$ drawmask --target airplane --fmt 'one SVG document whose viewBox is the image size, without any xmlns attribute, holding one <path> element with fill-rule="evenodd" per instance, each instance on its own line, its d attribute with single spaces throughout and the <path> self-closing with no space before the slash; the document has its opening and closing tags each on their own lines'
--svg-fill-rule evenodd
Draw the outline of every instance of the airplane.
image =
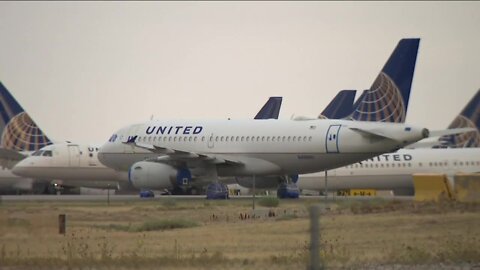
<svg viewBox="0 0 480 270">
<path fill-rule="evenodd" d="M 50 140 L 43 132 L 9 92 L 2 82 L 0 82 L 0 162 L 1 169 L 0 172 L 0 194 L 14 194 L 26 192 L 43 193 L 47 191 L 49 186 L 49 182 L 44 180 L 18 177 L 12 173 L 11 168 L 19 161 L 27 157 L 30 153 L 50 144 Z"/>
<path fill-rule="evenodd" d="M 156 189 L 176 183 L 210 183 L 221 177 L 259 177 L 259 183 L 270 178 L 276 179 L 305 173 L 329 170 L 399 149 L 409 144 L 429 136 L 428 130 L 404 124 L 387 122 L 404 121 L 406 113 L 406 103 L 401 94 L 403 89 L 409 88 L 413 71 L 404 72 L 398 71 L 398 63 L 413 70 L 420 39 L 405 39 L 400 41 L 394 53 L 389 59 L 372 86 L 378 92 L 360 104 L 366 104 L 383 96 L 395 95 L 401 102 L 381 104 L 388 112 L 381 115 L 383 122 L 372 122 L 326 119 L 302 121 L 266 120 L 259 122 L 245 120 L 211 121 L 152 121 L 126 126 L 112 135 L 108 142 L 101 147 L 98 155 L 101 162 L 112 169 L 129 172 L 129 179 L 133 185 L 139 188 Z M 359 117 L 363 120 L 373 119 L 372 115 L 359 110 Z"/>
<path fill-rule="evenodd" d="M 446 174 L 451 181 L 456 173 L 475 173 L 480 172 L 479 161 L 480 151 L 478 147 L 480 120 L 480 89 L 447 128 L 461 130 L 467 128 L 474 128 L 474 130 L 456 135 L 448 135 L 440 139 L 441 145 L 437 137 L 425 142 L 423 140 L 411 145 L 406 149 L 402 149 L 395 153 L 379 157 L 329 171 L 327 177 L 329 190 L 346 189 L 368 189 L 393 190 L 394 195 L 413 195 L 413 173 L 431 173 Z M 300 189 L 315 190 L 325 190 L 325 174 L 312 174 L 300 175 L 297 184 Z M 408 160 L 400 160 L 401 157 L 407 157 Z M 413 149 L 409 147 L 413 145 L 417 145 Z M 392 158 L 394 154 L 397 159 Z"/>
<path fill-rule="evenodd" d="M 54 179 L 50 181 L 60 187 L 66 186 L 111 189 L 116 189 L 122 191 L 132 191 L 133 187 L 128 182 L 128 177 L 127 172 L 117 171 L 107 167 L 100 163 L 97 157 L 99 146 L 95 145 L 80 144 L 68 142 L 62 142 L 60 143 L 52 143 L 36 151 L 30 156 L 19 162 L 15 166 L 12 170 L 14 174 L 25 177 L 32 177 L 36 179 Z M 255 117 L 256 120 L 267 119 L 277 119 L 282 101 L 282 97 L 270 97 L 269 99 Z"/>
<path fill-rule="evenodd" d="M 446 174 L 451 180 L 455 174 L 462 173 L 476 173 L 480 172 L 480 148 L 443 148 L 439 149 L 429 148 L 418 148 L 416 149 L 401 149 L 394 153 L 385 154 L 356 163 L 332 170 L 329 170 L 327 175 L 328 183 L 328 190 L 367 189 L 388 190 L 392 190 L 395 195 L 414 195 L 413 175 L 417 173 L 425 173 Z M 302 174 L 297 181 L 298 188 L 304 190 L 325 190 L 325 173 Z"/>
<path fill-rule="evenodd" d="M 136 188 L 159 189 L 171 186 L 172 182 L 187 182 L 194 181 L 198 183 L 215 181 L 220 177 L 244 176 L 259 177 L 275 177 L 313 172 L 336 168 L 363 160 L 384 153 L 393 151 L 429 136 L 428 129 L 405 124 L 389 123 L 364 122 L 345 120 L 317 120 L 305 121 L 265 120 L 261 121 L 237 120 L 195 121 L 191 120 L 165 121 L 156 120 L 127 126 L 114 133 L 109 140 L 99 149 L 98 158 L 103 164 L 116 170 L 129 172 L 129 180 Z"/>
</svg>

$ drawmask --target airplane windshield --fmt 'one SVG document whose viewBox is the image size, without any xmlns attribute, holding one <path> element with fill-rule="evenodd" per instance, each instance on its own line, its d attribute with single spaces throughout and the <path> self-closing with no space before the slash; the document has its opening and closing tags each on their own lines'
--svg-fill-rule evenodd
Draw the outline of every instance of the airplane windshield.
<svg viewBox="0 0 480 270">
<path fill-rule="evenodd" d="M 37 150 L 39 151 L 35 151 L 32 155 L 33 156 L 42 156 L 42 155 L 44 151 L 42 150 Z"/>
<path fill-rule="evenodd" d="M 44 151 L 42 156 L 51 157 L 52 157 L 52 151 L 48 150 L 49 151 Z"/>
</svg>

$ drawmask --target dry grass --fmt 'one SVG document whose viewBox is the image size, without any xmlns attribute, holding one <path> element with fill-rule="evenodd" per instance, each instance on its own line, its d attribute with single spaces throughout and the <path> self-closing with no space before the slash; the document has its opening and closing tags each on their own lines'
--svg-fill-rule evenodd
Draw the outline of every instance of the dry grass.
<svg viewBox="0 0 480 270">
<path fill-rule="evenodd" d="M 5 202 L 0 206 L 0 268 L 7 267 L 11 269 L 64 268 L 147 268 L 156 269 L 160 265 L 165 268 L 184 269 L 222 269 L 226 268 L 251 269 L 273 268 L 278 269 L 305 268 L 308 260 L 309 230 L 308 207 L 315 200 L 282 200 L 275 209 L 275 217 L 268 217 L 269 208 L 258 207 L 255 219 L 239 219 L 240 215 L 245 213 L 251 216 L 251 202 L 247 200 L 214 201 L 169 199 L 158 201 L 116 202 L 108 206 L 102 203 L 68 202 L 13 203 Z M 408 265 L 441 263 L 452 264 L 480 262 L 480 206 L 476 204 L 443 203 L 439 204 L 382 201 L 375 200 L 368 202 L 341 202 L 330 205 L 331 210 L 321 214 L 322 257 L 329 267 L 351 268 L 390 264 L 404 264 Z M 58 214 L 67 214 L 67 232 L 65 236 L 58 234 Z M 153 230 L 129 229 L 153 226 Z M 198 226 L 179 226 L 184 223 Z"/>
</svg>

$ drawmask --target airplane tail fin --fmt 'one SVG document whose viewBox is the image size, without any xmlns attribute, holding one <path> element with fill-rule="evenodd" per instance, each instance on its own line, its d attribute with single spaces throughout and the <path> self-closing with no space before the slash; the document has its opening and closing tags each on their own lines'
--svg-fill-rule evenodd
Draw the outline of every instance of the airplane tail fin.
<svg viewBox="0 0 480 270">
<path fill-rule="evenodd" d="M 282 101 L 282 97 L 270 97 L 269 99 L 261 109 L 255 117 L 254 119 L 278 119 L 279 113 L 281 107 Z"/>
<path fill-rule="evenodd" d="M 354 120 L 363 121 L 371 121 L 394 122 L 403 123 L 405 121 L 417 56 L 420 39 L 415 38 L 413 39 L 402 39 L 398 44 L 372 85 L 367 92 L 357 103 L 350 118 Z"/>
<path fill-rule="evenodd" d="M 34 151 L 52 143 L 48 138 L 24 110 L 7 89 L 0 81 L 0 148 L 18 151 Z"/>
<path fill-rule="evenodd" d="M 346 117 L 352 113 L 353 107 L 353 103 L 356 92 L 356 90 L 341 90 L 327 106 L 317 118 L 337 119 L 341 119 Z"/>
<path fill-rule="evenodd" d="M 475 95 L 463 109 L 461 112 L 453 121 L 448 127 L 449 129 L 460 128 L 474 128 L 477 130 L 461 134 L 447 136 L 443 136 L 440 140 L 444 146 L 461 148 L 464 147 L 480 147 L 480 88 Z"/>
</svg>

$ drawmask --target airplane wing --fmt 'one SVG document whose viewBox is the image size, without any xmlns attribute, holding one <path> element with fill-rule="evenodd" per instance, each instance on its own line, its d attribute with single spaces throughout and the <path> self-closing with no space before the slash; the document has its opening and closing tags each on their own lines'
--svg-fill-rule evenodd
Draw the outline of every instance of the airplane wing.
<svg viewBox="0 0 480 270">
<path fill-rule="evenodd" d="M 478 130 L 475 128 L 456 128 L 454 129 L 450 129 L 440 130 L 430 131 L 430 133 L 429 137 L 438 137 L 448 135 L 452 135 L 464 133 Z"/>
<path fill-rule="evenodd" d="M 150 144 L 139 143 L 135 142 L 137 136 L 134 136 L 124 143 L 129 145 L 133 145 L 137 147 L 151 151 L 153 153 L 159 154 L 159 156 L 153 159 L 147 161 L 163 162 L 167 163 L 178 162 L 192 162 L 201 161 L 208 162 L 214 164 L 242 165 L 243 163 L 241 161 L 228 157 L 208 154 L 204 154 L 163 147 L 158 146 Z"/>
</svg>

